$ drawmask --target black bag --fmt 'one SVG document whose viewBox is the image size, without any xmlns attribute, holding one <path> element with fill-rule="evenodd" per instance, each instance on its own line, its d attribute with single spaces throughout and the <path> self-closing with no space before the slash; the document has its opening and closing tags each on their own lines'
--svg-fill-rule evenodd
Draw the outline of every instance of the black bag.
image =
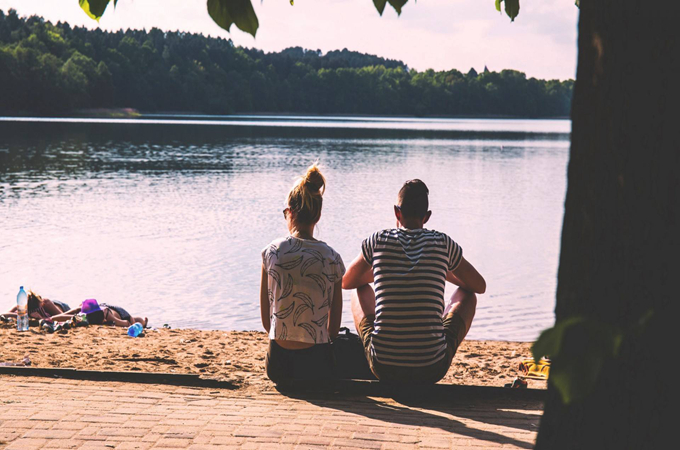
<svg viewBox="0 0 680 450">
<path fill-rule="evenodd" d="M 342 327 L 337 337 L 332 341 L 331 346 L 333 353 L 336 378 L 346 379 L 377 380 L 371 371 L 365 355 L 363 345 L 359 336 L 350 332 L 348 328 Z"/>
</svg>

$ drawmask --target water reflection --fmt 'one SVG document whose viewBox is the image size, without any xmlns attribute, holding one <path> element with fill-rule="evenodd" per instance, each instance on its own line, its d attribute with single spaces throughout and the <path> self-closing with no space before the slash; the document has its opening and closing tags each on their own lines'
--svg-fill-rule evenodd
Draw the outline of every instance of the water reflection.
<svg viewBox="0 0 680 450">
<path fill-rule="evenodd" d="M 463 121 L 414 121 L 382 120 L 393 128 L 370 128 L 377 122 L 342 118 L 333 123 L 351 122 L 355 128 L 315 126 L 321 120 L 231 118 L 241 124 L 205 125 L 203 120 L 143 123 L 112 121 L 0 121 L 0 219 L 4 225 L 0 248 L 0 295 L 9 306 L 19 283 L 35 288 L 49 296 L 74 302 L 91 297 L 122 303 L 155 319 L 153 324 L 226 329 L 260 329 L 258 307 L 260 251 L 270 240 L 286 232 L 279 213 L 292 179 L 317 158 L 322 162 L 329 182 L 318 234 L 340 252 L 347 263 L 357 255 L 361 240 L 374 230 L 393 225 L 391 205 L 403 180 L 419 176 L 430 186 L 433 217 L 429 225 L 452 235 L 487 279 L 490 289 L 480 302 L 478 316 L 469 335 L 474 338 L 531 340 L 552 321 L 567 155 L 569 122 L 561 121 L 474 121 L 467 124 Z M 348 304 L 342 322 L 351 324 Z"/>
</svg>

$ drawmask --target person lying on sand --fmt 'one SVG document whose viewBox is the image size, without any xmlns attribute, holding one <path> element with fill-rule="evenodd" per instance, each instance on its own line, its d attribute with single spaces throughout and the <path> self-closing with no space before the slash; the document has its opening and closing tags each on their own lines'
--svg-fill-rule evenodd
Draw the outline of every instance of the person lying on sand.
<svg viewBox="0 0 680 450">
<path fill-rule="evenodd" d="M 141 323 L 146 329 L 148 322 L 148 317 L 133 317 L 122 307 L 110 305 L 103 303 L 99 304 L 96 299 L 87 299 L 79 307 L 69 310 L 61 314 L 54 315 L 50 319 L 55 322 L 60 322 L 69 320 L 78 314 L 85 314 L 89 324 L 99 324 L 112 325 L 120 327 L 128 327 L 136 323 Z"/>
<path fill-rule="evenodd" d="M 265 363 L 267 376 L 274 382 L 278 384 L 293 380 L 327 380 L 333 377 L 333 359 L 329 342 L 338 335 L 342 311 L 342 297 L 341 280 L 345 270 L 342 258 L 328 244 L 313 238 L 314 227 L 320 219 L 325 180 L 315 163 L 296 183 L 289 193 L 283 213 L 290 235 L 275 240 L 262 251 L 262 259 L 260 306 L 262 323 L 270 338 Z"/>
<path fill-rule="evenodd" d="M 394 211 L 398 227 L 377 232 L 363 241 L 361 253 L 350 265 L 342 281 L 343 289 L 353 289 L 351 304 L 355 325 L 364 345 L 366 358 L 372 371 L 379 380 L 397 383 L 435 383 L 446 375 L 457 349 L 470 328 L 476 309 L 476 294 L 485 293 L 486 281 L 463 256 L 461 247 L 444 233 L 422 228 L 431 216 L 428 199 L 429 190 L 421 180 L 410 180 L 405 183 L 399 192 Z M 444 298 L 446 280 L 459 286 L 446 306 Z M 374 281 L 375 291 L 370 285 Z"/>
<path fill-rule="evenodd" d="M 45 298 L 29 289 L 27 298 L 28 302 L 28 317 L 34 319 L 47 319 L 55 315 L 61 314 L 69 310 L 70 308 L 66 303 Z M 17 314 L 17 306 L 15 305 L 10 311 L 1 315 L 7 318 L 16 318 Z"/>
</svg>

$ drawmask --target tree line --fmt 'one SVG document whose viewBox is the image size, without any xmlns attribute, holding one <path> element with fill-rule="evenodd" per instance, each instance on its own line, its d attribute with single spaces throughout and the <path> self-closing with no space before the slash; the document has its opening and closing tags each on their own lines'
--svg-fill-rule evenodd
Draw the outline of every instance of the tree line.
<svg viewBox="0 0 680 450">
<path fill-rule="evenodd" d="M 55 25 L 37 16 L 19 17 L 15 10 L 0 11 L 0 113 L 63 114 L 83 109 L 131 107 L 145 112 L 198 112 L 216 114 L 265 112 L 276 113 L 458 116 L 556 117 L 569 115 L 573 80 L 539 80 L 514 70 L 476 72 L 413 70 L 402 62 L 346 50 L 325 52 L 297 47 L 271 53 L 235 46 L 231 40 L 181 32 L 166 32 L 158 29 L 109 32 L 76 27 L 60 22 Z"/>
</svg>

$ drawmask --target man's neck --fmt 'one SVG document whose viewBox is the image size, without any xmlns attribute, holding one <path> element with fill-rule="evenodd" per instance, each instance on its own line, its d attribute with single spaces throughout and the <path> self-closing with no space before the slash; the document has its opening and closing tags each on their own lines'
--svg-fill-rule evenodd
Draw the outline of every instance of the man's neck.
<svg viewBox="0 0 680 450">
<path fill-rule="evenodd" d="M 410 230 L 418 229 L 422 229 L 424 224 L 422 221 L 405 221 L 403 222 L 399 222 L 399 227 L 404 228 Z"/>
</svg>

